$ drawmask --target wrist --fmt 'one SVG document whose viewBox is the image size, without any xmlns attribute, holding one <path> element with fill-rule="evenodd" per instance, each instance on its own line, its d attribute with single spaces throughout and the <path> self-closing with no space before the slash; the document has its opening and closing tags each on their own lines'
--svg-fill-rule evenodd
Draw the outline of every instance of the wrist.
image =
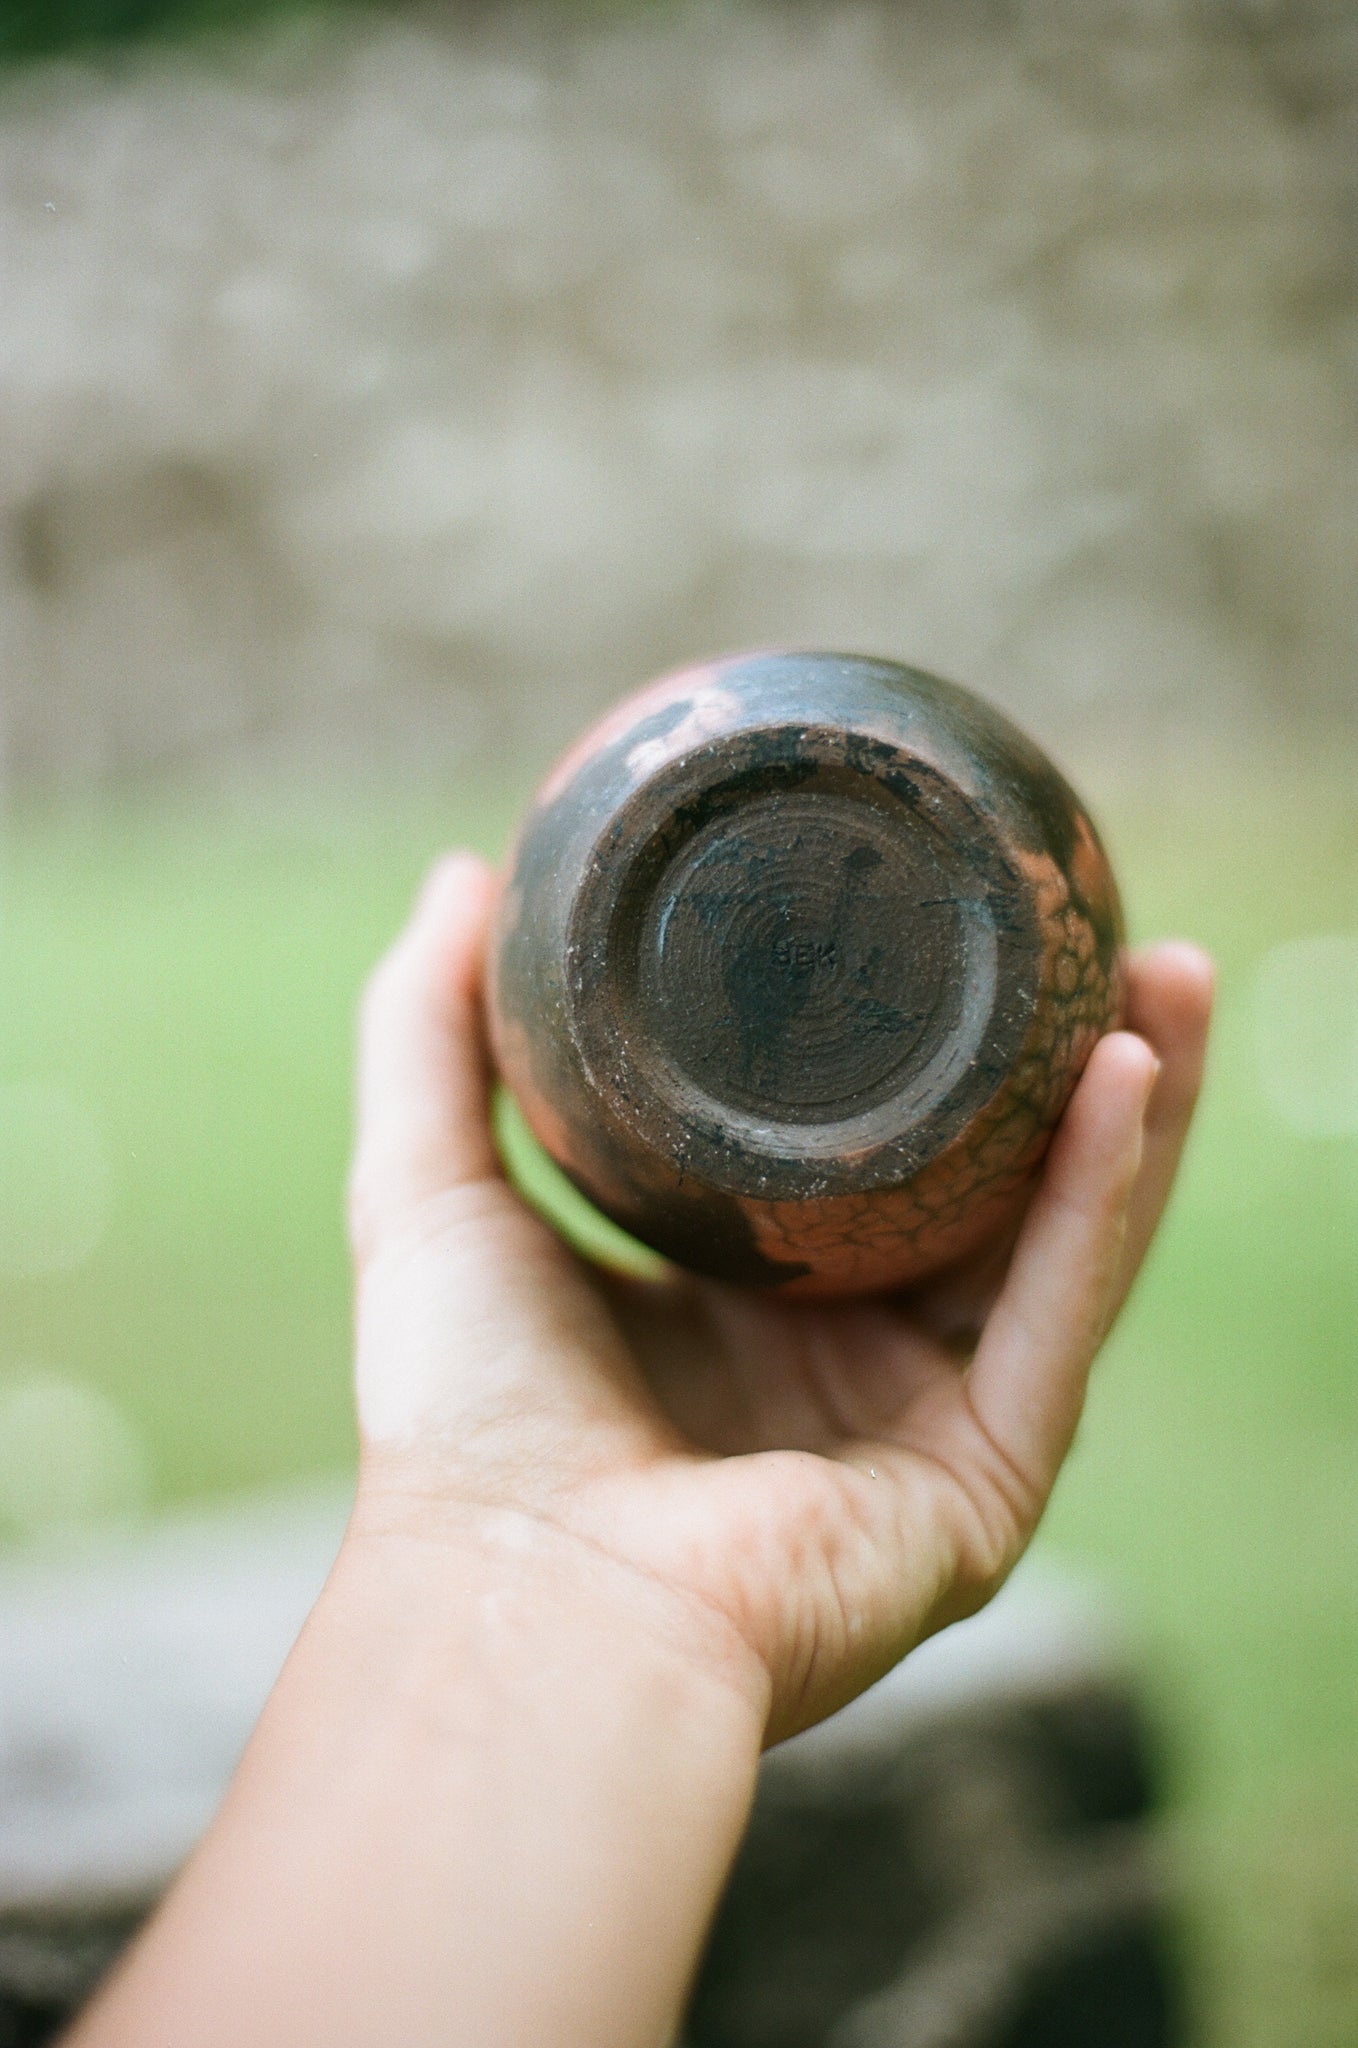
<svg viewBox="0 0 1358 2048">
<path fill-rule="evenodd" d="M 367 1629 L 376 1613 L 386 1652 L 422 1669 L 433 1686 L 450 1657 L 464 1671 L 469 1657 L 511 1687 L 531 1686 L 538 1667 L 565 1658 L 582 1691 L 593 1701 L 623 1679 L 642 1684 L 652 1673 L 714 1727 L 730 1728 L 734 1741 L 757 1757 L 767 1728 L 771 1687 L 768 1669 L 727 1615 L 700 1594 L 660 1577 L 557 1516 L 531 1506 L 487 1504 L 448 1494 L 446 1483 L 432 1496 L 366 1472 L 321 1608 Z"/>
</svg>

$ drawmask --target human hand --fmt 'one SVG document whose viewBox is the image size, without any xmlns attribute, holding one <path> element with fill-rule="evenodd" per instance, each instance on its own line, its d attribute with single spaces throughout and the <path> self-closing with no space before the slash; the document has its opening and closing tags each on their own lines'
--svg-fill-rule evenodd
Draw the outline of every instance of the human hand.
<svg viewBox="0 0 1358 2048">
<path fill-rule="evenodd" d="M 650 1288 L 593 1273 L 509 1189 L 490 1135 L 479 982 L 494 877 L 465 856 L 440 865 L 365 1002 L 352 1226 L 358 1269 L 358 1403 L 363 1444 L 356 1509 L 334 1570 L 281 1674 L 214 1823 L 146 1931 L 77 2025 L 71 2048 L 123 2048 L 172 2035 L 180 2048 L 372 2048 L 381 2043 L 643 2048 L 674 2038 L 705 1930 L 749 1810 L 759 1748 L 827 1713 L 997 1586 L 1031 1534 L 1077 1421 L 1091 1358 L 1139 1264 L 1166 1198 L 1199 1079 L 1210 991 L 1209 965 L 1191 947 L 1158 947 L 1130 963 L 1128 1028 L 1099 1043 L 1067 1109 L 1016 1243 L 908 1298 L 810 1306 L 684 1278 Z"/>
<path fill-rule="evenodd" d="M 553 1585 L 569 1584 L 572 1557 L 593 1578 L 605 1571 L 624 1626 L 660 1630 L 679 1652 L 731 1677 L 775 1741 L 840 1706 L 931 1632 L 985 1602 L 1031 1537 L 1078 1421 L 1091 1361 L 1146 1252 L 1169 1191 L 1199 1084 L 1211 991 L 1210 963 L 1186 944 L 1155 946 L 1129 961 L 1127 1026 L 1098 1045 L 1059 1127 L 1016 1243 L 907 1297 L 829 1304 L 789 1302 L 683 1276 L 651 1286 L 590 1271 L 512 1192 L 491 1139 L 479 984 L 495 878 L 479 861 L 461 855 L 435 869 L 410 925 L 374 977 L 365 1003 L 351 1222 L 358 1272 L 358 1403 L 363 1455 L 352 1542 L 404 1535 L 450 1549 L 520 1534 L 553 1555 Z"/>
</svg>

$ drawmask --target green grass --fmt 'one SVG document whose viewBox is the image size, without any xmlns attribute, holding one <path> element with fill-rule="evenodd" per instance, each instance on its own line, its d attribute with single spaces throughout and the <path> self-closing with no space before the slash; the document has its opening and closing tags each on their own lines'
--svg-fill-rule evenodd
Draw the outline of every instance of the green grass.
<svg viewBox="0 0 1358 2048">
<path fill-rule="evenodd" d="M 93 1112 L 111 1149 L 115 1190 L 111 1225 L 97 1254 L 82 1270 L 0 1288 L 5 1352 L 46 1363 L 108 1392 L 149 1440 L 162 1499 L 276 1479 L 348 1459 L 352 1447 L 347 1392 L 348 1298 L 340 1203 L 350 1128 L 351 1013 L 362 976 L 401 918 L 426 858 L 447 830 L 492 847 L 504 830 L 484 809 L 436 821 L 341 804 L 268 820 L 170 805 L 77 818 L 33 817 L 11 825 L 0 865 L 0 1078 L 54 1078 Z"/>
<path fill-rule="evenodd" d="M 1101 1573 L 1121 1601 L 1160 1706 L 1180 1795 L 1175 1848 L 1196 1905 L 1219 2048 L 1325 2048 L 1358 2039 L 1358 1983 L 1332 1925 L 1358 1902 L 1358 1483 L 1358 1136 L 1295 1136 L 1271 1111 L 1254 1046 L 1252 976 L 1268 948 L 1297 934 L 1358 928 L 1358 826 L 1352 769 L 1281 777 L 1264 761 L 1232 767 L 1206 790 L 1172 783 L 1104 799 L 1136 935 L 1185 930 L 1214 948 L 1223 991 L 1211 1079 L 1176 1204 L 1151 1266 L 1099 1371 L 1089 1413 L 1042 1542 Z M 399 921 L 425 860 L 444 841 L 499 846 L 513 807 L 462 794 L 441 812 L 339 795 L 290 810 L 261 798 L 250 808 L 162 800 L 92 812 L 18 811 L 0 842 L 0 1083 L 31 1077 L 61 1084 L 91 1111 L 109 1147 L 115 1183 L 110 1224 L 96 1254 L 75 1271 L 0 1286 L 0 1369 L 34 1362 L 106 1392 L 145 1437 L 162 1501 L 318 1471 L 349 1459 L 348 1292 L 339 1203 L 348 1142 L 351 1011 L 363 973 Z"/>
<path fill-rule="evenodd" d="M 1143 1280 L 1099 1367 L 1082 1433 L 1061 1482 L 1042 1539 L 1049 1550 L 1094 1566 L 1124 1601 L 1156 1690 L 1182 1804 L 1177 1849 L 1194 1901 L 1214 2048 L 1351 2048 L 1358 2039 L 1358 1346 L 1358 1134 L 1299 1137 L 1276 1118 L 1263 1081 L 1255 1031 L 1254 973 L 1268 949 L 1297 936 L 1358 929 L 1358 774 L 1353 760 L 1310 773 L 1280 772 L 1274 757 L 1202 789 L 1185 782 L 1108 805 L 1108 821 L 1136 937 L 1185 931 L 1212 947 L 1222 975 L 1208 1084 L 1174 1204 Z"/>
<path fill-rule="evenodd" d="M 1111 820 L 1136 936 L 1183 930 L 1206 942 L 1219 959 L 1221 987 L 1207 1087 L 1174 1205 L 1141 1287 L 1098 1372 L 1085 1427 L 1058 1493 L 1049 1540 L 1093 1558 L 1124 1587 L 1146 1630 L 1201 1698 L 1212 1738 L 1192 1766 L 1213 1797 L 1250 1801 L 1255 1785 L 1277 1782 L 1293 1761 L 1353 1769 L 1358 1672 L 1358 1135 L 1295 1136 L 1271 1110 L 1256 1050 L 1253 974 L 1266 950 L 1293 937 L 1348 929 L 1358 940 L 1358 817 L 1350 773 L 1278 787 L 1265 777 L 1208 793 L 1199 807 L 1186 791 L 1166 792 L 1154 807 L 1132 802 Z"/>
</svg>

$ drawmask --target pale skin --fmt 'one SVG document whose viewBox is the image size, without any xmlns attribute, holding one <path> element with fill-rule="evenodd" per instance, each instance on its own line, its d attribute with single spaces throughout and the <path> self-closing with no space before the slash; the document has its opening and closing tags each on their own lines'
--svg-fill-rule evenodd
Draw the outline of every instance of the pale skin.
<svg viewBox="0 0 1358 2048">
<path fill-rule="evenodd" d="M 1212 970 L 1195 947 L 1161 944 L 1131 958 L 1126 1026 L 1099 1044 L 1063 1118 L 1017 1242 L 912 1298 L 813 1307 L 680 1278 L 656 1287 L 610 1280 L 582 1265 L 516 1197 L 500 1172 L 489 1130 L 480 979 L 495 877 L 470 855 L 437 867 L 364 1001 L 351 1225 L 357 1271 L 357 1392 L 362 1450 L 356 1507 L 333 1573 L 275 1689 L 215 1823 L 147 1930 L 67 2040 L 78 2048 L 662 2048 L 673 2039 L 700 1946 L 749 1807 L 760 1749 L 843 1704 L 932 1632 L 984 1603 L 1030 1539 L 1078 1422 L 1092 1360 L 1142 1261 L 1170 1189 L 1201 1076 Z"/>
</svg>

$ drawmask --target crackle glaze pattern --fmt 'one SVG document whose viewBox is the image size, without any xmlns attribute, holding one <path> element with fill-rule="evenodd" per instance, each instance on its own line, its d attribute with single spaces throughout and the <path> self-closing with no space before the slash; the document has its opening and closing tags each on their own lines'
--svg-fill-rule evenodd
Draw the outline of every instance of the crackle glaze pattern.
<svg viewBox="0 0 1358 2048">
<path fill-rule="evenodd" d="M 1010 1228 L 1081 1067 L 1118 1012 L 1120 915 L 1114 883 L 1090 821 L 1055 769 L 1024 736 L 972 695 L 896 664 L 838 655 L 763 653 L 689 669 L 636 693 L 581 739 L 546 780 L 520 834 L 493 949 L 490 1020 L 498 1063 L 539 1139 L 589 1197 L 633 1233 L 698 1272 L 810 1295 L 908 1285 Z"/>
</svg>

